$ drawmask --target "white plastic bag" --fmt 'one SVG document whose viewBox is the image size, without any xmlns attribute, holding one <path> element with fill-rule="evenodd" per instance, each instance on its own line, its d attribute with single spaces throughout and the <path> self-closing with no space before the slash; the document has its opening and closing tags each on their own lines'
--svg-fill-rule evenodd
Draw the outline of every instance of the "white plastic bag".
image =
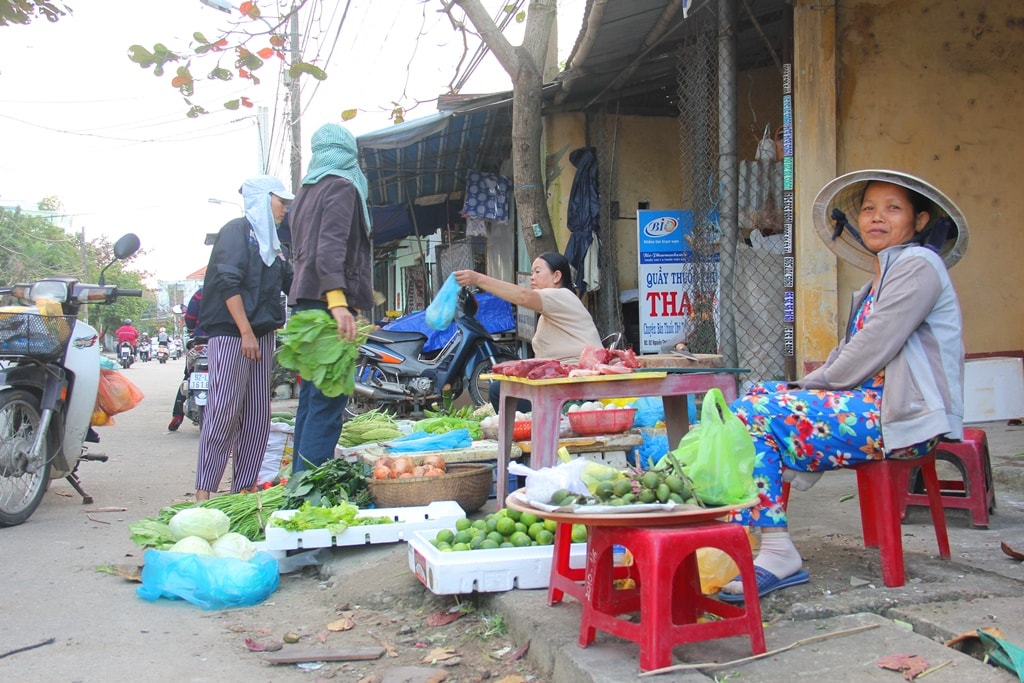
<svg viewBox="0 0 1024 683">
<path fill-rule="evenodd" d="M 589 463 L 586 459 L 575 459 L 568 462 L 563 462 L 553 467 L 547 467 L 536 470 L 530 468 L 515 461 L 509 463 L 508 470 L 510 474 L 526 477 L 526 494 L 528 499 L 542 503 L 549 503 L 553 493 L 561 489 L 565 489 L 575 494 L 582 495 L 588 495 L 589 491 L 582 478 L 582 473 Z"/>
<path fill-rule="evenodd" d="M 292 435 L 295 428 L 289 424 L 272 422 L 264 455 L 257 482 L 260 486 L 266 483 L 276 484 L 280 478 L 283 466 L 290 463 L 292 452 Z"/>
</svg>

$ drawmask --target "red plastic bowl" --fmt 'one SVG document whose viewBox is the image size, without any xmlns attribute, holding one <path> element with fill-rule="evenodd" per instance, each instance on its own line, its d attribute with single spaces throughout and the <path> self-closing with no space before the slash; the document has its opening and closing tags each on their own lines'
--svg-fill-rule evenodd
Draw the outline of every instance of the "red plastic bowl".
<svg viewBox="0 0 1024 683">
<path fill-rule="evenodd" d="M 522 420 L 514 422 L 513 437 L 513 441 L 523 441 L 530 440 L 532 433 L 532 421 L 523 421 Z"/>
<path fill-rule="evenodd" d="M 633 424 L 637 410 L 633 408 L 621 408 L 590 411 L 576 411 L 568 413 L 570 424 L 574 432 L 581 435 L 595 435 L 621 433 L 631 428 Z"/>
</svg>

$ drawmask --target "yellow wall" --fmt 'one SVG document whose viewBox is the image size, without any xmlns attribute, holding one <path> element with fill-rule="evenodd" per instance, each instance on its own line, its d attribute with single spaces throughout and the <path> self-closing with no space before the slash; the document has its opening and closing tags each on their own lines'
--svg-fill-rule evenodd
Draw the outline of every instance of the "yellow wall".
<svg viewBox="0 0 1024 683">
<path fill-rule="evenodd" d="M 1021 169 L 1024 156 L 1024 10 L 1019 3 L 978 0 L 936 3 L 932 0 L 861 0 L 856 3 L 840 3 L 837 11 L 838 129 L 839 173 L 880 166 L 903 170 L 929 180 L 954 200 L 964 213 L 970 226 L 969 250 L 950 274 L 960 298 L 968 354 L 1024 350 L 1024 193 L 1021 189 Z M 839 312 L 845 323 L 850 293 L 867 279 L 866 273 L 844 265 L 839 266 Z"/>
</svg>

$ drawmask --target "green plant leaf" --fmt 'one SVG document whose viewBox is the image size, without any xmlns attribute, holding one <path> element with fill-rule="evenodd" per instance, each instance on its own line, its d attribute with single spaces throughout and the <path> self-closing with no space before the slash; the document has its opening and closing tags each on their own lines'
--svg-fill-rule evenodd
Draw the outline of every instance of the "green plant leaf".
<svg viewBox="0 0 1024 683">
<path fill-rule="evenodd" d="M 320 68 L 308 62 L 296 62 L 291 65 L 289 69 L 289 75 L 293 78 L 297 78 L 304 74 L 308 74 L 317 80 L 322 81 L 327 78 L 327 74 Z"/>
</svg>

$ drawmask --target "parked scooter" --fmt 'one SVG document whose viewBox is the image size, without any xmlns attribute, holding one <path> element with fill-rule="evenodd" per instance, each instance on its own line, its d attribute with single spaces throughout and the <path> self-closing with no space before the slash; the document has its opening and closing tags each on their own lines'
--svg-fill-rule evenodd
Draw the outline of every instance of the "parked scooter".
<svg viewBox="0 0 1024 683">
<path fill-rule="evenodd" d="M 515 353 L 496 344 L 490 334 L 476 318 L 477 304 L 475 296 L 464 287 L 460 290 L 456 316 L 456 332 L 440 350 L 428 357 L 421 352 L 427 336 L 418 332 L 373 331 L 360 349 L 356 370 L 355 390 L 349 401 L 348 411 L 354 414 L 380 406 L 402 414 L 418 411 L 441 398 L 444 387 L 449 386 L 453 400 L 467 390 L 474 403 L 479 405 L 487 401 L 489 381 L 480 379 L 495 363 L 516 359 Z"/>
<path fill-rule="evenodd" d="M 122 368 L 127 369 L 131 366 L 134 361 L 135 355 L 135 350 L 133 345 L 127 341 L 123 341 L 119 344 L 118 351 L 118 358 Z"/>
<path fill-rule="evenodd" d="M 183 380 L 180 390 L 186 398 L 183 406 L 184 416 L 201 429 L 209 387 L 209 371 L 206 338 L 198 338 L 193 341 L 193 346 L 186 354 L 186 367 L 190 370 L 187 380 Z"/>
<path fill-rule="evenodd" d="M 71 277 L 50 277 L 32 283 L 0 288 L 0 295 L 11 295 L 27 305 L 25 311 L 0 314 L 0 452 L 0 528 L 24 523 L 40 504 L 51 479 L 66 478 L 87 504 L 93 501 L 78 481 L 77 468 L 82 460 L 106 461 L 106 455 L 89 455 L 85 445 L 89 432 L 100 380 L 100 350 L 97 330 L 76 318 L 83 304 L 112 304 L 121 296 L 142 297 L 142 290 L 130 290 L 104 284 L 104 271 L 115 262 L 132 256 L 140 246 L 138 237 L 129 233 L 114 243 L 114 259 L 101 272 L 98 285 L 82 283 Z"/>
</svg>

